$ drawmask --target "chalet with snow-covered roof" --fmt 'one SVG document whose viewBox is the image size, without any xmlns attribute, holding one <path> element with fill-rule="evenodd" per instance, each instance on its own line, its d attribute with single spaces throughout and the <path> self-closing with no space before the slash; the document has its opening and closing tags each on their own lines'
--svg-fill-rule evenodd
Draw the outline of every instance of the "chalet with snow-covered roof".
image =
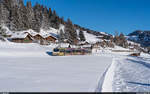
<svg viewBox="0 0 150 94">
<path fill-rule="evenodd" d="M 44 40 L 43 36 L 39 35 L 41 34 L 36 34 L 36 35 L 32 37 L 36 40 Z"/>
<path fill-rule="evenodd" d="M 55 43 L 57 39 L 57 37 L 50 34 L 51 33 L 46 32 L 42 32 L 38 33 L 32 30 L 25 30 L 27 31 L 23 31 L 13 32 L 11 38 L 10 36 L 10 40 L 13 42 L 22 43 L 30 43 L 34 42 L 35 43 L 39 43 L 43 45 L 46 44 L 46 45 L 52 42 Z"/>
<path fill-rule="evenodd" d="M 24 31 L 22 32 L 27 33 L 32 36 L 32 37 L 37 35 L 38 33 L 32 30 L 32 29 L 30 30 Z"/>
<path fill-rule="evenodd" d="M 55 41 L 56 43 L 57 38 L 53 36 L 48 36 L 44 38 L 44 40 L 49 41 L 54 43 Z"/>
<path fill-rule="evenodd" d="M 32 43 L 33 41 L 32 35 L 31 37 L 29 34 L 21 32 L 22 33 L 18 32 L 13 34 L 12 35 L 10 39 L 12 42 L 21 43 Z"/>
</svg>

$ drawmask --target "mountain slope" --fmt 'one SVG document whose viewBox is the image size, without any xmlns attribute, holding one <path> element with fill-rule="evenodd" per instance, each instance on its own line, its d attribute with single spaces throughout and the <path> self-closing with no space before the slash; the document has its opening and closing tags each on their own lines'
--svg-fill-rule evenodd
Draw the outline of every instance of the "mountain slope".
<svg viewBox="0 0 150 94">
<path fill-rule="evenodd" d="M 141 31 L 137 30 L 139 31 L 135 31 L 131 33 L 127 36 L 128 40 L 129 40 L 139 43 L 144 47 L 149 47 L 150 45 L 150 31 Z"/>
<path fill-rule="evenodd" d="M 50 7 L 48 10 L 48 8 L 42 5 L 38 4 L 38 3 L 33 6 L 32 6 L 31 2 L 27 2 L 26 6 L 24 5 L 23 0 L 1 0 L 0 5 L 0 15 L 1 13 L 0 20 L 0 25 L 4 25 L 9 28 L 10 31 L 18 31 L 33 30 L 38 33 L 40 32 L 41 34 L 46 33 L 50 33 L 56 36 L 57 35 L 61 33 L 57 31 L 63 31 L 62 36 L 66 39 L 72 44 L 76 44 L 77 41 L 81 41 L 79 40 L 82 39 L 84 40 L 84 38 L 77 38 L 77 30 L 82 31 L 88 31 L 86 32 L 97 36 L 104 36 L 104 39 L 108 39 L 112 36 L 111 35 L 101 32 L 97 32 L 93 30 L 88 29 L 72 23 L 73 22 L 69 19 L 68 18 L 66 22 L 63 18 L 64 17 L 59 17 L 54 9 L 53 12 Z M 85 37 L 82 35 L 81 35 L 81 36 Z"/>
</svg>

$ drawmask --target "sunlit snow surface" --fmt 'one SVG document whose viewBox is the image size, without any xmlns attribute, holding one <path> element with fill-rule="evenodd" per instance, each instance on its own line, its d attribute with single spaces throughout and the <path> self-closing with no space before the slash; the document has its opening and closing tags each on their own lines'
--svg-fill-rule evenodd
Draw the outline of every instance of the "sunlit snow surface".
<svg viewBox="0 0 150 94">
<path fill-rule="evenodd" d="M 69 56 L 55 57 L 51 56 L 51 52 L 54 47 L 59 46 L 55 44 L 51 44 L 50 46 L 42 46 L 38 44 L 25 44 L 6 42 L 0 42 L 0 91 L 15 91 L 19 92 L 24 91 L 28 92 L 33 91 L 38 92 L 38 91 L 42 92 L 46 91 L 51 92 L 85 92 L 87 91 L 98 92 L 102 91 L 103 92 L 150 92 L 150 55 L 142 53 L 140 57 L 135 57 L 127 56 L 131 53 L 127 52 L 111 52 L 111 50 L 127 50 L 116 46 L 114 49 L 110 48 L 102 49 L 98 51 L 94 50 L 92 55 L 84 56 Z"/>
<path fill-rule="evenodd" d="M 99 80 L 102 76 L 105 71 L 109 66 L 111 63 L 112 59 L 111 57 L 88 55 L 90 56 L 74 56 L 56 57 L 50 56 L 50 51 L 52 51 L 52 48 L 56 46 L 57 45 L 45 46 L 41 46 L 37 44 L 25 44 L 9 43 L 4 43 L 0 42 L 0 91 L 10 91 L 19 92 L 26 91 L 31 92 L 29 91 L 39 92 L 37 91 L 44 92 L 81 92 L 92 91 L 94 92 L 97 87 Z"/>
<path fill-rule="evenodd" d="M 115 72 L 113 84 L 113 91 L 122 92 L 150 92 L 150 55 L 145 55 L 143 54 L 142 56 L 137 58 L 138 57 L 135 57 L 117 58 L 115 62 L 116 66 L 114 70 Z"/>
</svg>

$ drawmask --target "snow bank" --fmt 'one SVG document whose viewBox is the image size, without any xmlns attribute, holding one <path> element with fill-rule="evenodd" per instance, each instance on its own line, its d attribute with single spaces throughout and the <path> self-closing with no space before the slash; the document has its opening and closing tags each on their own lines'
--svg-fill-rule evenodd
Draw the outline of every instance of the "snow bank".
<svg viewBox="0 0 150 94">
<path fill-rule="evenodd" d="M 113 81 L 115 66 L 116 68 L 115 63 L 115 58 L 114 58 L 112 63 L 110 67 L 106 73 L 102 87 L 101 93 L 102 92 L 113 92 L 113 83 L 114 79 Z"/>
</svg>

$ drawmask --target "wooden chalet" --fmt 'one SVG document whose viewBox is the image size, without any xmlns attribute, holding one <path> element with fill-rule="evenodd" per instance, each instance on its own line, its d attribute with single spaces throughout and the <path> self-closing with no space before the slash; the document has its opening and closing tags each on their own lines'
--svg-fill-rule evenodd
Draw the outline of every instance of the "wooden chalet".
<svg viewBox="0 0 150 94">
<path fill-rule="evenodd" d="M 36 35 L 32 37 L 36 40 L 44 40 L 44 38 L 39 34 Z"/>
<path fill-rule="evenodd" d="M 31 36 L 27 34 L 23 36 L 17 36 L 19 37 L 15 36 L 16 37 L 12 36 L 11 40 L 12 42 L 21 43 L 32 43 L 33 40 Z"/>
<path fill-rule="evenodd" d="M 57 39 L 57 38 L 52 36 L 48 36 L 44 38 L 45 41 L 46 39 L 46 41 L 55 43 Z"/>
<path fill-rule="evenodd" d="M 40 43 L 42 45 L 47 45 L 51 43 L 51 42 L 54 43 L 56 42 L 57 38 L 56 37 L 49 34 L 42 34 L 35 32 L 31 30 L 27 30 L 29 31 L 18 32 L 14 32 L 11 37 L 10 39 L 12 42 L 23 43 L 33 43 L 31 42 L 36 43 Z"/>
</svg>

